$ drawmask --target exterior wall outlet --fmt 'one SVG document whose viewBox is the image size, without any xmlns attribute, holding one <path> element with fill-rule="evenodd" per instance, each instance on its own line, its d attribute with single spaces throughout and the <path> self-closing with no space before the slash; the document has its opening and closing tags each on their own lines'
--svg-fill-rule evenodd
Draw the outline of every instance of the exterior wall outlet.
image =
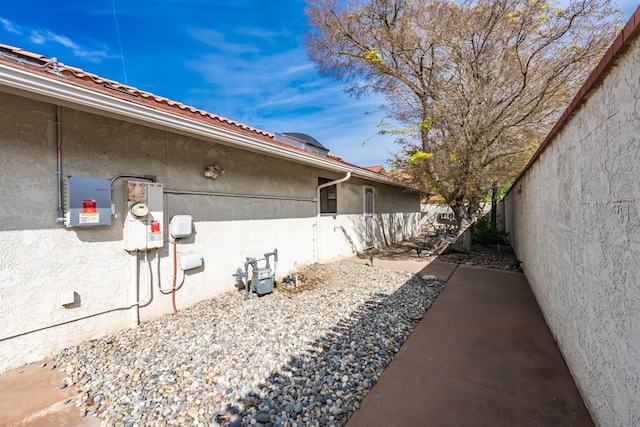
<svg viewBox="0 0 640 427">
<path fill-rule="evenodd" d="M 61 293 L 60 297 L 60 301 L 61 305 L 66 306 L 71 305 L 75 303 L 75 292 L 72 290 L 66 290 Z"/>
</svg>

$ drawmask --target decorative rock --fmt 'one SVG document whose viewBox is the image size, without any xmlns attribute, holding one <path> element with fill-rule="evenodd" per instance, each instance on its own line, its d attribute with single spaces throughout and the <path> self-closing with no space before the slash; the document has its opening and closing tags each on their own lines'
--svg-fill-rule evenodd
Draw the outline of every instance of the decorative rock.
<svg viewBox="0 0 640 427">
<path fill-rule="evenodd" d="M 473 244 L 470 252 L 465 254 L 461 253 L 455 253 L 438 256 L 438 259 L 442 261 L 458 263 L 458 264 L 473 265 L 491 268 L 521 272 L 522 270 L 519 262 L 515 256 L 513 249 L 507 245 L 495 245 L 487 246 L 485 245 Z"/>
<path fill-rule="evenodd" d="M 255 416 L 256 421 L 262 423 L 267 423 L 270 421 L 270 417 L 268 413 L 264 412 L 257 412 Z"/>
<path fill-rule="evenodd" d="M 441 282 L 406 273 L 344 261 L 330 264 L 315 264 L 297 272 L 300 280 L 294 289 L 277 292 L 261 298 L 254 295 L 247 301 L 238 292 L 231 292 L 184 310 L 177 316 L 166 316 L 141 324 L 139 328 L 127 330 L 65 350 L 53 360 L 67 376 L 62 386 L 78 384 L 77 406 L 86 414 L 95 414 L 106 425 L 261 425 L 327 425 L 343 426 L 443 287 Z"/>
</svg>

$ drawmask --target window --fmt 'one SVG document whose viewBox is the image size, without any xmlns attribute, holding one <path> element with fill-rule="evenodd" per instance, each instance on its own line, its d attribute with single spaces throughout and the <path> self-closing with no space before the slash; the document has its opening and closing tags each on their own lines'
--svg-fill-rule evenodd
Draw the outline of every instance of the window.
<svg viewBox="0 0 640 427">
<path fill-rule="evenodd" d="M 320 189 L 320 213 L 337 213 L 337 186 L 336 184 Z M 324 178 L 318 178 L 318 186 L 326 183 L 332 181 L 332 180 Z"/>
</svg>

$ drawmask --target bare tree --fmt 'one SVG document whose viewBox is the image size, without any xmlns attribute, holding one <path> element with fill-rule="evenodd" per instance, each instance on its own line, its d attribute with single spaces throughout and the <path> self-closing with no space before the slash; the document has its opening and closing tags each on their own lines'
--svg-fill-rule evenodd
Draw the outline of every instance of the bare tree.
<svg viewBox="0 0 640 427">
<path fill-rule="evenodd" d="M 573 0 L 564 8 L 539 0 L 354 0 L 339 2 L 335 0 L 308 0 L 307 14 L 313 27 L 307 39 L 308 54 L 323 74 L 344 81 L 352 94 L 359 95 L 371 91 L 384 94 L 386 98 L 385 111 L 398 125 L 387 124 L 383 131 L 396 134 L 401 150 L 395 160 L 395 165 L 411 175 L 414 182 L 428 194 L 440 193 L 455 212 L 459 230 L 475 219 L 480 202 L 498 185 L 510 182 L 520 170 L 619 31 L 620 14 L 608 0 Z"/>
</svg>

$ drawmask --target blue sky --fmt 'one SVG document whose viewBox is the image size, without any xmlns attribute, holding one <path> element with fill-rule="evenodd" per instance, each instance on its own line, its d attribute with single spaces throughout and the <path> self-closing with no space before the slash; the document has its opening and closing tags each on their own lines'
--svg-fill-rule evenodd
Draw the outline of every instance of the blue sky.
<svg viewBox="0 0 640 427">
<path fill-rule="evenodd" d="M 396 149 L 392 138 L 377 135 L 377 125 L 384 117 L 378 108 L 384 101 L 379 95 L 356 99 L 345 94 L 341 83 L 322 77 L 307 58 L 303 38 L 306 29 L 305 0 L 235 0 L 231 1 L 201 0 L 70 0 L 57 2 L 35 0 L 5 1 L 0 9 L 0 42 L 59 59 L 63 63 L 154 93 L 269 132 L 303 132 L 315 137 L 335 154 L 342 156 L 349 162 L 364 166 L 385 164 Z M 638 5 L 635 1 L 619 1 L 626 21 Z"/>
</svg>

